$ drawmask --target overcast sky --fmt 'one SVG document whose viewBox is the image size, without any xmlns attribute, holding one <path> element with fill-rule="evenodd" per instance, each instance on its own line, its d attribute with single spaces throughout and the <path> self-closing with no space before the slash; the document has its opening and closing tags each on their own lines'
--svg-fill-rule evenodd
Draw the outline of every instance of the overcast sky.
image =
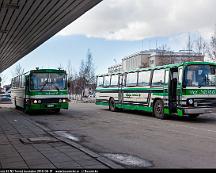
<svg viewBox="0 0 216 173">
<path fill-rule="evenodd" d="M 209 38 L 213 31 L 216 23 L 216 0 L 103 0 L 100 4 L 66 28 L 58 34 L 65 36 L 77 34 L 85 35 L 89 37 L 94 37 L 112 40 L 139 40 L 151 37 L 171 36 L 178 33 L 181 34 L 187 32 L 199 32 L 204 38 Z"/>
<path fill-rule="evenodd" d="M 212 36 L 216 28 L 216 0 L 103 0 L 102 2 L 79 18 L 31 53 L 26 56 L 11 67 L 4 71 L 2 75 L 7 77 L 6 83 L 9 83 L 14 73 L 15 65 L 20 64 L 27 72 L 35 67 L 46 68 L 56 68 L 60 65 L 66 69 L 68 61 L 70 60 L 75 71 L 79 70 L 80 63 L 81 59 L 85 58 L 89 48 L 91 50 L 94 60 L 97 73 L 107 73 L 107 67 L 115 64 L 115 59 L 119 64 L 122 58 L 129 55 L 142 50 L 155 48 L 165 44 L 171 50 L 177 51 L 181 49 L 186 49 L 188 35 L 191 35 L 192 42 L 196 39 L 198 39 L 200 35 L 207 40 Z"/>
</svg>

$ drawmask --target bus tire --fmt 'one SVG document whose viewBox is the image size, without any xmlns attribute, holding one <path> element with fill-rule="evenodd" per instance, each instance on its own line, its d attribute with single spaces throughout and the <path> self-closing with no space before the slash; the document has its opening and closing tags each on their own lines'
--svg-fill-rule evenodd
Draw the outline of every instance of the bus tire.
<svg viewBox="0 0 216 173">
<path fill-rule="evenodd" d="M 23 109 L 24 113 L 29 114 L 29 111 L 26 105 L 25 104 Z"/>
<path fill-rule="evenodd" d="M 188 116 L 190 117 L 188 118 L 192 119 L 196 119 L 199 115 L 200 114 L 193 114 Z"/>
<path fill-rule="evenodd" d="M 114 98 L 111 98 L 109 101 L 109 110 L 113 112 L 116 112 L 117 110 Z"/>
<path fill-rule="evenodd" d="M 60 112 L 60 108 L 56 109 L 54 109 L 55 114 L 56 113 L 59 113 Z"/>
<path fill-rule="evenodd" d="M 16 99 L 15 97 L 14 102 L 15 109 L 18 109 L 18 107 L 16 103 Z"/>
<path fill-rule="evenodd" d="M 160 100 L 156 100 L 154 104 L 153 111 L 155 117 L 159 119 L 165 119 L 164 110 L 164 105 L 163 101 L 159 99 Z"/>
</svg>

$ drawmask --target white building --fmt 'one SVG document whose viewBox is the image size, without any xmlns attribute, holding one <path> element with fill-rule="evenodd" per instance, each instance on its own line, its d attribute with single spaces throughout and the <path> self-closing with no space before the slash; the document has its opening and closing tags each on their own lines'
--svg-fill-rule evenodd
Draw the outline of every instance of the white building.
<svg viewBox="0 0 216 173">
<path fill-rule="evenodd" d="M 163 50 L 155 49 L 149 49 L 151 50 L 142 51 L 126 57 L 121 60 L 123 61 L 119 64 L 114 66 L 109 67 L 108 70 L 109 73 L 116 72 L 120 72 L 129 71 L 137 68 L 141 68 L 158 66 L 162 66 L 162 65 L 178 63 L 189 61 L 204 61 L 204 55 L 190 51 L 182 51 L 176 52 Z"/>
</svg>

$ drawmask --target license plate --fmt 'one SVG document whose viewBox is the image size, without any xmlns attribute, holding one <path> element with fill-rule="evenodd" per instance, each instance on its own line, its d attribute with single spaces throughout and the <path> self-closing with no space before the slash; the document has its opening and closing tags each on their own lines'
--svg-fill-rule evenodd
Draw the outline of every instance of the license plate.
<svg viewBox="0 0 216 173">
<path fill-rule="evenodd" d="M 47 107 L 50 108 L 54 107 L 56 105 L 48 104 Z"/>
</svg>

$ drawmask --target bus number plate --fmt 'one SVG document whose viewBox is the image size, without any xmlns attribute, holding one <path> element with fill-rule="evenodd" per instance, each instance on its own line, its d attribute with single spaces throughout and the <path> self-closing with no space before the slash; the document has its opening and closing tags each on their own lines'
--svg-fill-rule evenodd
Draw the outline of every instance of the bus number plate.
<svg viewBox="0 0 216 173">
<path fill-rule="evenodd" d="M 54 105 L 50 104 L 48 104 L 47 107 L 50 108 L 54 107 Z"/>
</svg>

